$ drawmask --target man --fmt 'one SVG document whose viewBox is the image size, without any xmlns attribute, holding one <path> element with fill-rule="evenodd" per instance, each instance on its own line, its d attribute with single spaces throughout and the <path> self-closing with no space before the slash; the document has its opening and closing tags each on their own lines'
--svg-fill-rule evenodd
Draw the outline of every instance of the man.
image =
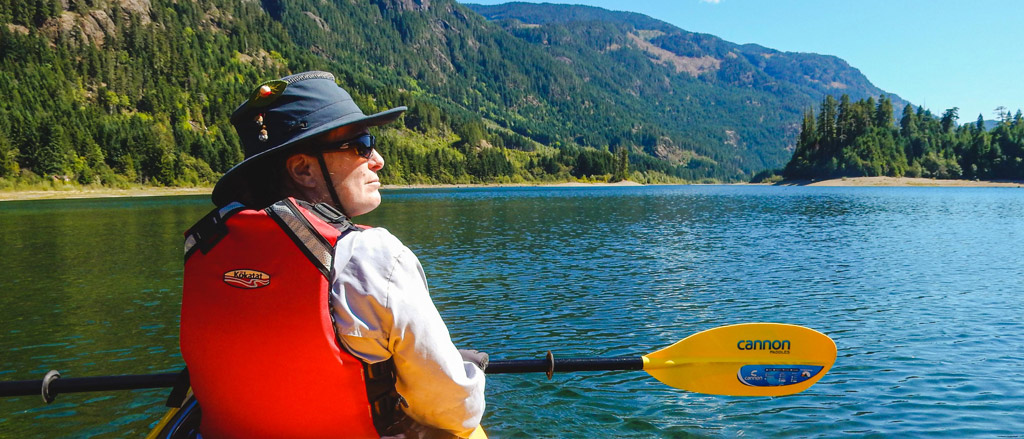
<svg viewBox="0 0 1024 439">
<path fill-rule="evenodd" d="M 187 232 L 181 338 L 182 352 L 203 414 L 200 429 L 207 437 L 380 437 L 468 437 L 479 424 L 484 408 L 484 374 L 488 356 L 476 351 L 457 351 L 428 293 L 423 271 L 415 255 L 384 228 L 355 227 L 348 219 L 374 210 L 381 202 L 377 172 L 385 165 L 367 128 L 392 122 L 406 110 L 405 106 L 366 116 L 328 72 L 305 72 L 262 84 L 230 117 L 245 150 L 246 159 L 227 172 L 215 186 L 212 199 L 218 208 Z"/>
</svg>

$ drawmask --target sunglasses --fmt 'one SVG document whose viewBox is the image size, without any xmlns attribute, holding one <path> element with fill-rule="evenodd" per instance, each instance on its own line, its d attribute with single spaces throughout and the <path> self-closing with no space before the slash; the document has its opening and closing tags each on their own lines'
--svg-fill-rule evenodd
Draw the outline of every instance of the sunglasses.
<svg viewBox="0 0 1024 439">
<path fill-rule="evenodd" d="M 336 146 L 327 149 L 332 149 L 342 151 L 352 148 L 356 149 L 357 154 L 361 157 L 368 159 L 372 158 L 376 143 L 375 136 L 368 134 L 363 134 L 356 138 L 347 140 Z"/>
</svg>

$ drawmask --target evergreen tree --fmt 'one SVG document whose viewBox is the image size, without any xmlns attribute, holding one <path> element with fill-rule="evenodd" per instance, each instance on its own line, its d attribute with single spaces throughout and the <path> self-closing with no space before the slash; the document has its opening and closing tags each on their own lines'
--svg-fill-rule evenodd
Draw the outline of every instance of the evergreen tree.
<svg viewBox="0 0 1024 439">
<path fill-rule="evenodd" d="M 613 177 L 613 181 L 623 181 L 629 179 L 629 159 L 628 148 L 621 146 L 618 150 L 616 162 L 616 169 L 615 174 Z"/>
<path fill-rule="evenodd" d="M 900 134 L 907 139 L 917 134 L 917 130 L 916 116 L 911 104 L 907 104 L 904 108 L 902 117 L 900 121 Z"/>
<path fill-rule="evenodd" d="M 853 102 L 844 96 L 839 105 L 837 129 L 851 138 L 839 138 L 831 148 L 822 148 L 819 136 L 829 132 L 820 126 L 833 120 L 828 116 L 835 101 L 827 98 L 822 103 L 816 126 L 813 111 L 805 114 L 799 138 L 793 155 L 783 172 L 785 179 L 813 179 L 846 176 L 900 176 L 904 175 L 939 178 L 1024 179 L 1024 125 L 1019 117 L 1000 124 L 987 133 L 984 129 L 984 120 L 981 116 L 976 123 L 956 127 L 958 108 L 947 109 L 939 119 L 920 106 L 916 111 L 909 104 L 904 108 L 899 130 L 892 127 L 891 106 L 883 96 L 876 106 L 871 99 Z M 873 107 L 874 117 L 868 118 L 867 111 Z"/>
<path fill-rule="evenodd" d="M 874 125 L 878 127 L 887 128 L 891 128 L 894 123 L 894 117 L 893 113 L 894 111 L 892 102 L 890 98 L 886 96 L 881 96 L 879 100 L 875 114 Z"/>
<path fill-rule="evenodd" d="M 817 138 L 822 145 L 824 150 L 831 152 L 837 144 L 836 139 L 837 132 L 836 127 L 837 101 L 830 95 L 825 97 L 824 101 L 822 102 L 817 124 L 818 130 Z"/>
<path fill-rule="evenodd" d="M 945 133 L 951 133 L 956 124 L 958 117 L 958 107 L 955 107 L 948 109 L 944 112 L 941 120 L 942 132 Z"/>
<path fill-rule="evenodd" d="M 0 178 L 17 176 L 21 170 L 17 160 L 19 152 L 19 150 L 13 147 L 9 139 L 0 131 Z"/>
</svg>

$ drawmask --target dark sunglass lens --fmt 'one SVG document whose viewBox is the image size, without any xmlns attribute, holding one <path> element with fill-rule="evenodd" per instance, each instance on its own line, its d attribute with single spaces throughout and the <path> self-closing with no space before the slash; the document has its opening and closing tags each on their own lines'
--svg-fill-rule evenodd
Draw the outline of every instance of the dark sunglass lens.
<svg viewBox="0 0 1024 439">
<path fill-rule="evenodd" d="M 371 135 L 365 134 L 351 140 L 345 142 L 338 146 L 338 150 L 346 150 L 350 148 L 354 148 L 359 156 L 367 159 L 371 158 L 375 147 L 375 137 Z"/>
<path fill-rule="evenodd" d="M 369 158 L 372 156 L 375 145 L 375 137 L 371 135 L 364 135 L 356 139 L 353 143 L 357 149 L 359 155 L 365 158 Z"/>
</svg>

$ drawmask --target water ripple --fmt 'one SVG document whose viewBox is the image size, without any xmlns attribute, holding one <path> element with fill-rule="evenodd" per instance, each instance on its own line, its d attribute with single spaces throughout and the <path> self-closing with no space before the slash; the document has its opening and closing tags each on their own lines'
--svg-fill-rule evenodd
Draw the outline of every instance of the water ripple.
<svg viewBox="0 0 1024 439">
<path fill-rule="evenodd" d="M 386 191 L 384 206 L 359 221 L 385 226 L 414 250 L 424 264 L 434 299 L 458 345 L 487 351 L 494 359 L 542 358 L 548 349 L 558 357 L 634 356 L 655 351 L 698 331 L 737 322 L 774 321 L 810 326 L 834 338 L 839 356 L 831 372 L 811 389 L 789 397 L 742 398 L 701 395 L 668 388 L 642 372 L 557 373 L 549 382 L 543 373 L 489 377 L 485 423 L 493 438 L 574 437 L 1020 437 L 1024 429 L 1024 382 L 1018 378 L 1024 359 L 1016 340 L 1024 331 L 1018 287 L 1024 277 L 1024 194 L 1018 190 L 954 188 L 841 188 L 668 186 L 633 188 L 501 188 Z M 180 233 L 209 207 L 194 201 L 146 200 L 136 204 L 74 202 L 0 206 L 0 270 L 20 275 L 0 279 L 0 353 L 0 374 L 7 379 L 35 379 L 56 365 L 74 375 L 173 372 L 181 369 L 176 330 L 180 297 Z M 40 437 L 40 427 L 81 437 L 141 436 L 163 409 L 164 391 L 119 392 L 110 397 L 63 395 L 56 405 L 38 407 L 38 397 L 0 400 L 0 436 Z M 32 241 L 38 226 L 80 239 L 72 242 Z M 52 260 L 65 261 L 58 273 L 38 270 Z M 91 242 L 95 231 L 109 229 L 118 234 Z"/>
</svg>

